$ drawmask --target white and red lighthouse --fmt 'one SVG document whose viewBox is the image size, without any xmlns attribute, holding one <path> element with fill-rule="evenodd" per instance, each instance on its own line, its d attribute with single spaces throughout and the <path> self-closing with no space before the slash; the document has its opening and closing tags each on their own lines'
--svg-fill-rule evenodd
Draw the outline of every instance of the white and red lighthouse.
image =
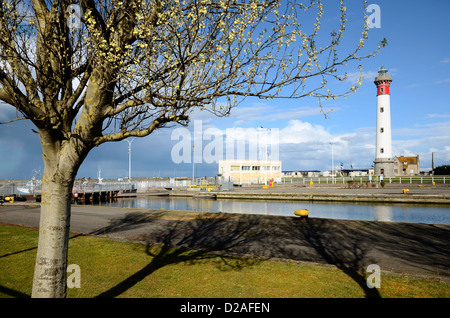
<svg viewBox="0 0 450 318">
<path fill-rule="evenodd" d="M 390 85 L 392 81 L 391 76 L 387 74 L 387 69 L 382 66 L 374 82 L 377 88 L 376 131 L 376 152 L 374 164 L 375 164 L 374 170 L 375 175 L 387 177 L 394 177 L 394 160 L 392 154 L 391 120 L 390 107 Z"/>
</svg>

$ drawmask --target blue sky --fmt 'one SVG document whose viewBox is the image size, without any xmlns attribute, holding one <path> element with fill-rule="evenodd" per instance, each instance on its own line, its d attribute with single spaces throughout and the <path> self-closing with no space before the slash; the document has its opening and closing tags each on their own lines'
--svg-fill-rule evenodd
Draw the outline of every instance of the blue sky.
<svg viewBox="0 0 450 318">
<path fill-rule="evenodd" d="M 435 152 L 435 165 L 450 164 L 450 55 L 449 26 L 450 2 L 438 0 L 420 1 L 374 1 L 367 4 L 377 4 L 381 10 L 381 27 L 370 29 L 365 53 L 378 46 L 379 40 L 386 38 L 389 45 L 373 58 L 361 61 L 365 78 L 359 90 L 345 98 L 321 103 L 325 109 L 334 109 L 327 117 L 321 114 L 316 99 L 304 98 L 296 100 L 273 100 L 269 101 L 247 99 L 231 112 L 231 117 L 217 118 L 207 113 L 196 113 L 192 119 L 202 120 L 203 128 L 212 127 L 222 130 L 235 127 L 252 128 L 260 127 L 278 129 L 280 138 L 279 155 L 283 170 L 331 170 L 331 149 L 329 143 L 333 142 L 334 161 L 337 168 L 342 161 L 344 168 L 369 168 L 373 163 L 375 151 L 376 91 L 373 81 L 380 67 L 385 66 L 392 77 L 391 92 L 391 107 L 393 150 L 394 155 L 419 155 L 421 160 L 421 171 L 431 169 L 431 153 Z M 32 132 L 33 125 L 25 120 L 0 126 L 0 179 L 29 179 L 34 169 L 43 170 L 42 153 L 38 136 Z M 192 176 L 192 163 L 174 163 L 171 157 L 171 150 L 178 141 L 171 139 L 171 130 L 165 129 L 147 137 L 134 140 L 132 144 L 132 177 L 171 176 Z M 78 177 L 96 177 L 99 167 L 106 178 L 125 177 L 128 173 L 128 143 L 124 141 L 103 145 L 91 151 L 78 173 Z M 357 42 L 361 29 L 362 6 L 360 1 L 347 1 L 348 22 L 341 53 L 350 51 L 350 44 Z M 324 32 L 331 26 L 337 27 L 336 8 L 333 1 L 325 1 Z M 211 175 L 217 174 L 217 164 L 196 164 L 196 176 Z M 15 118 L 17 112 L 12 108 L 0 103 L 0 123 Z M 359 71 L 354 63 L 340 73 L 347 71 L 354 79 Z M 330 86 L 331 90 L 345 88 L 341 86 Z M 345 87 L 352 86 L 349 79 Z"/>
</svg>

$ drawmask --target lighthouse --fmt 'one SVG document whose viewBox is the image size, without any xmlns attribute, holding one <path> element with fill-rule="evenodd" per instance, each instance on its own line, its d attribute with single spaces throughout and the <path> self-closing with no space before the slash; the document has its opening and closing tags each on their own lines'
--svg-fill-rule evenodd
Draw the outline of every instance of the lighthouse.
<svg viewBox="0 0 450 318">
<path fill-rule="evenodd" d="M 391 121 L 390 108 L 390 84 L 392 81 L 391 76 L 387 74 L 387 69 L 382 65 L 374 82 L 377 88 L 376 128 L 376 151 L 374 165 L 375 175 L 387 177 L 394 177 L 394 160 L 392 154 Z"/>
</svg>

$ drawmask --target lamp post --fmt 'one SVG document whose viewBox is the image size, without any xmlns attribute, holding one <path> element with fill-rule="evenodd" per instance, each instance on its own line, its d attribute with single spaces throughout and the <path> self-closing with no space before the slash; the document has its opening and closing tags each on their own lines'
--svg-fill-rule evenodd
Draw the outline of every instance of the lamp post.
<svg viewBox="0 0 450 318">
<path fill-rule="evenodd" d="M 332 163 L 331 171 L 332 175 L 332 184 L 334 184 L 334 161 L 333 148 L 333 144 L 332 142 L 328 143 L 331 145 Z"/>
<path fill-rule="evenodd" d="M 195 144 L 193 144 L 192 149 L 192 180 L 191 185 L 194 185 L 195 183 L 195 165 L 194 154 Z"/>
<path fill-rule="evenodd" d="M 128 143 L 129 144 L 128 146 L 129 162 L 128 180 L 130 183 L 131 181 L 131 146 L 132 142 L 137 138 L 132 138 L 131 140 L 125 139 Z"/>
</svg>

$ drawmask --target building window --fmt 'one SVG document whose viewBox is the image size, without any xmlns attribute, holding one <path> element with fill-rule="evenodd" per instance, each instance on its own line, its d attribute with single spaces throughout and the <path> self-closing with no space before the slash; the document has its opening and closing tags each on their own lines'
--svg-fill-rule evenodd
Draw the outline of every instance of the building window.
<svg viewBox="0 0 450 318">
<path fill-rule="evenodd" d="M 242 171 L 250 171 L 250 166 L 242 166 Z"/>
<path fill-rule="evenodd" d="M 384 111 L 384 107 L 380 107 L 380 113 L 383 113 Z"/>
<path fill-rule="evenodd" d="M 382 93 L 384 92 L 384 88 L 382 86 L 380 89 L 381 94 Z"/>
<path fill-rule="evenodd" d="M 384 148 L 380 148 L 380 153 L 384 153 Z"/>
<path fill-rule="evenodd" d="M 380 133 L 383 133 L 384 132 L 384 128 L 380 128 Z"/>
<path fill-rule="evenodd" d="M 280 170 L 280 166 L 272 166 L 272 170 L 275 171 L 279 171 Z"/>
<path fill-rule="evenodd" d="M 270 166 L 262 166 L 261 169 L 263 171 L 269 171 L 270 170 Z"/>
<path fill-rule="evenodd" d="M 255 171 L 259 171 L 260 170 L 260 166 L 252 166 L 252 170 Z"/>
<path fill-rule="evenodd" d="M 231 166 L 231 171 L 239 171 L 240 170 L 240 166 L 234 165 Z"/>
</svg>

